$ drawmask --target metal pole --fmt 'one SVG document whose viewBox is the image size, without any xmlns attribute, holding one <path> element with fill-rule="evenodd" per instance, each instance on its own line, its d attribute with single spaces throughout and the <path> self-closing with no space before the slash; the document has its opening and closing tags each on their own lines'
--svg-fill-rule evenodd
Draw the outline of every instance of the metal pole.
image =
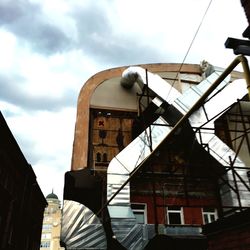
<svg viewBox="0 0 250 250">
<path fill-rule="evenodd" d="M 248 151 L 250 155 L 250 144 L 248 136 L 246 124 L 246 120 L 244 119 L 244 115 L 242 109 L 240 101 L 238 101 L 239 109 L 241 117 L 242 124 L 244 132 L 243 132 L 246 140 Z"/>
<path fill-rule="evenodd" d="M 247 57 L 245 57 L 242 55 L 239 56 L 235 59 L 239 58 L 238 59 L 242 64 L 244 75 L 244 76 L 246 80 L 248 92 L 249 99 L 250 97 L 250 72 L 248 62 L 246 58 Z"/>
<path fill-rule="evenodd" d="M 234 184 L 236 190 L 236 194 L 239 205 L 240 210 L 242 211 L 242 207 L 240 195 L 237 182 L 235 174 L 235 172 L 232 160 L 231 161 L 231 157 L 229 157 L 230 162 L 230 166 L 232 173 Z"/>
</svg>

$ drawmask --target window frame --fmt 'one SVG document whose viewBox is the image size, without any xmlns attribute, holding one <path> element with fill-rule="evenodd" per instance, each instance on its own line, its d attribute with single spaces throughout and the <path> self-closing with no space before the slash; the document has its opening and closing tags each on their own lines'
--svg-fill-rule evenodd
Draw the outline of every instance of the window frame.
<svg viewBox="0 0 250 250">
<path fill-rule="evenodd" d="M 51 241 L 45 240 L 47 241 L 41 241 L 40 246 L 40 248 L 50 248 L 51 244 Z"/>
<path fill-rule="evenodd" d="M 204 225 L 207 224 L 211 223 L 217 220 L 218 218 L 218 213 L 216 208 L 202 208 L 202 215 L 203 223 Z M 212 209 L 215 211 L 213 212 L 207 211 L 203 211 L 206 209 Z M 206 223 L 205 220 L 205 215 L 209 216 L 208 217 L 208 222 Z M 212 221 L 210 216 L 213 215 L 215 219 L 213 220 Z"/>
<path fill-rule="evenodd" d="M 166 207 L 167 220 L 167 224 L 170 225 L 184 225 L 185 223 L 184 216 L 184 212 L 183 207 L 179 206 L 169 206 L 171 207 Z M 180 224 L 176 224 L 170 223 L 169 213 L 170 214 L 172 213 L 179 213 L 180 215 L 180 219 L 181 223 Z M 180 209 L 173 209 L 174 207 L 178 207 Z"/>
<path fill-rule="evenodd" d="M 147 204 L 145 203 L 131 203 L 131 208 L 135 216 L 136 217 L 135 213 L 136 214 L 137 213 L 141 213 L 142 214 L 143 212 L 144 219 L 144 223 L 141 223 L 137 221 L 137 223 L 142 224 L 147 224 Z M 141 209 L 140 207 L 141 205 Z"/>
</svg>

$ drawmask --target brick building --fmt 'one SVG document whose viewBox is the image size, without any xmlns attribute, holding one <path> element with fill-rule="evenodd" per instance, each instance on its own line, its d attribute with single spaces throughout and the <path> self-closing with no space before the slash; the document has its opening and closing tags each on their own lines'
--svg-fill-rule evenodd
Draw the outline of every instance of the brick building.
<svg viewBox="0 0 250 250">
<path fill-rule="evenodd" d="M 1 199 L 0 206 L 0 248 L 5 249 L 18 250 L 22 249 L 29 250 L 38 250 L 40 247 L 40 241 L 42 225 L 43 215 L 44 210 L 47 203 L 36 180 L 36 177 L 32 168 L 23 155 L 2 114 L 0 112 L 0 195 Z"/>
<path fill-rule="evenodd" d="M 238 211 L 249 207 L 249 190 L 247 171 L 250 162 L 248 153 L 249 104 L 246 84 L 241 73 L 233 72 L 228 76 L 219 69 L 203 61 L 202 65 L 178 64 L 150 64 L 133 67 L 123 67 L 106 70 L 95 75 L 86 82 L 81 90 L 78 101 L 71 170 L 65 174 L 64 200 L 61 241 L 70 249 L 92 248 L 107 249 L 153 249 L 160 242 L 167 242 L 178 250 L 188 245 L 189 249 L 206 249 L 207 243 L 205 236 L 201 233 L 203 225 Z M 74 219 L 69 211 L 75 211 Z M 227 99 L 228 93 L 233 94 Z M 77 217 L 79 223 L 75 223 Z"/>
</svg>

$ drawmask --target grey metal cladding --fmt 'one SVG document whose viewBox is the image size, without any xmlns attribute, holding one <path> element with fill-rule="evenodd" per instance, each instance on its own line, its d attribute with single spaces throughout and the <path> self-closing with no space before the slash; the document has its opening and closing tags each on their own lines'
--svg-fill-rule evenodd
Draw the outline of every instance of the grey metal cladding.
<svg viewBox="0 0 250 250">
<path fill-rule="evenodd" d="M 129 183 L 114 197 L 114 195 L 128 179 L 132 171 L 136 168 L 146 159 L 150 156 L 151 150 L 155 150 L 166 137 L 172 129 L 164 118 L 160 117 L 117 155 L 110 163 L 107 170 L 107 199 L 113 198 L 108 207 L 114 237 L 126 248 L 132 250 L 143 249 L 148 240 L 154 236 L 154 233 L 144 231 L 150 229 L 141 224 L 137 223 L 130 205 L 130 188 Z M 208 153 L 223 166 L 228 167 L 230 163 L 229 158 L 236 158 L 236 166 L 245 167 L 244 162 L 236 156 L 235 152 L 232 150 L 213 133 L 208 132 L 207 128 L 213 128 L 216 115 L 220 112 L 224 112 L 236 99 L 240 99 L 247 93 L 246 84 L 238 81 L 229 84 L 230 80 L 228 77 L 215 91 L 216 95 L 211 94 L 203 106 L 194 112 L 189 118 L 189 122 L 195 131 L 200 127 L 200 135 L 196 134 L 197 140 L 202 145 L 206 143 L 209 147 Z M 61 240 L 66 243 L 68 249 L 85 249 L 89 248 L 106 249 L 107 245 L 104 230 L 99 220 L 89 209 L 82 205 L 72 201 L 64 200 Z M 216 71 L 196 86 L 192 87 L 182 94 L 176 90 L 167 82 L 158 76 L 148 72 L 147 77 L 144 69 L 137 67 L 130 67 L 123 73 L 123 77 L 127 77 L 126 88 L 135 83 L 130 81 L 137 81 L 140 86 L 147 84 L 151 91 L 157 97 L 173 106 L 184 116 L 208 88 L 218 77 L 222 73 Z M 229 206 L 233 205 L 237 205 L 237 196 L 226 186 L 221 184 L 222 203 Z M 250 205 L 250 199 L 247 199 L 246 190 L 244 186 L 240 185 L 240 194 L 242 197 L 244 205 Z M 229 172 L 223 177 L 231 183 L 233 179 L 231 173 Z M 239 173 L 243 179 L 247 178 L 246 174 L 242 169 Z M 155 100 L 155 104 L 161 105 L 161 101 Z M 152 145 L 149 136 L 150 132 L 152 136 Z M 168 126 L 159 126 L 159 124 Z"/>
<path fill-rule="evenodd" d="M 97 216 L 89 209 L 85 206 L 77 202 L 69 200 L 64 200 L 62 216 L 61 241 L 66 244 L 67 249 L 107 249 L 106 235 L 102 224 Z"/>
<path fill-rule="evenodd" d="M 194 130 L 198 127 L 202 126 L 200 138 L 197 132 L 196 135 L 198 142 L 208 144 L 211 150 L 208 151 L 219 163 L 225 167 L 229 165 L 229 157 L 235 157 L 237 166 L 246 166 L 228 146 L 221 141 L 214 133 L 208 133 L 206 128 L 214 127 L 214 120 L 217 114 L 224 111 L 229 106 L 237 99 L 241 98 L 247 93 L 246 84 L 241 82 L 235 82 L 231 83 L 228 76 L 214 91 L 207 99 L 204 105 L 196 111 L 189 117 L 189 121 Z M 151 150 L 155 150 L 172 129 L 170 126 L 156 126 L 152 125 L 142 133 L 123 150 L 110 162 L 107 173 L 107 199 L 110 199 L 129 177 L 129 174 L 151 154 L 148 135 L 151 128 L 152 140 Z M 146 71 L 139 67 L 131 67 L 124 71 L 122 77 L 126 78 L 126 86 L 131 86 L 136 81 L 141 87 L 146 84 L 152 92 L 166 102 L 174 106 L 180 112 L 185 115 L 209 87 L 217 79 L 221 72 L 216 71 L 196 86 L 191 87 L 182 95 L 176 90 L 169 83 L 158 76 Z M 135 220 L 133 227 L 131 224 L 131 218 L 127 217 L 120 218 L 120 223 L 115 212 L 116 209 L 109 209 L 111 219 L 111 223 L 114 233 L 120 242 L 129 249 L 142 249 L 133 245 L 134 241 L 128 239 L 125 244 L 123 240 L 134 234 L 137 238 L 143 237 L 143 233 L 138 228 Z M 123 191 L 117 194 L 110 203 L 110 207 L 126 206 L 129 210 L 130 200 L 130 189 L 128 183 Z M 229 195 L 225 195 L 225 203 L 230 199 L 230 203 L 235 204 L 237 201 L 232 193 Z M 155 123 L 169 124 L 161 117 L 159 117 Z M 230 173 L 227 173 L 229 179 L 231 179 Z"/>
</svg>

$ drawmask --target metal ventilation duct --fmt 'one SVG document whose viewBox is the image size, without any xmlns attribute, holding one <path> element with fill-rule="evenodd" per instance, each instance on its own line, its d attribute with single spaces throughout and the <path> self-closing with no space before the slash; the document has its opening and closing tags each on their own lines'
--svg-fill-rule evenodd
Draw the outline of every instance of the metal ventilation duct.
<svg viewBox="0 0 250 250">
<path fill-rule="evenodd" d="M 151 150 L 154 150 L 171 130 L 170 126 L 151 125 L 114 158 L 112 160 L 109 165 L 107 172 L 107 199 L 109 200 L 121 186 L 129 177 L 132 171 L 147 158 L 151 154 Z M 146 244 L 148 239 L 143 237 L 142 225 L 137 223 L 130 205 L 130 188 L 128 183 L 115 197 L 110 203 L 108 207 L 113 231 L 116 238 L 122 245 L 128 249 L 142 249 Z M 179 92 L 171 87 L 171 85 L 160 77 L 149 72 L 146 74 L 145 70 L 139 67 L 131 67 L 124 71 L 121 84 L 127 88 L 132 87 L 136 79 L 142 89 L 145 84 L 155 93 L 162 93 L 157 95 L 166 102 L 171 103 L 178 97 L 181 96 Z M 157 124 L 168 125 L 164 118 L 160 117 L 154 122 Z M 154 98 L 152 101 L 155 105 L 160 106 L 163 102 L 158 98 Z M 152 142 L 150 142 L 149 137 L 151 131 Z"/>
<path fill-rule="evenodd" d="M 139 86 L 143 89 L 144 86 L 147 85 L 150 91 L 154 92 L 157 96 L 166 102 L 170 104 L 178 97 L 182 94 L 176 90 L 176 89 L 172 87 L 172 85 L 160 77 L 159 75 L 151 73 L 140 67 L 129 67 L 122 73 L 121 84 L 123 87 L 127 88 L 131 88 L 135 82 L 139 84 Z"/>
<path fill-rule="evenodd" d="M 189 121 L 194 130 L 197 130 L 196 137 L 199 143 L 206 146 L 205 149 L 223 166 L 228 168 L 231 164 L 230 160 L 234 161 L 234 166 L 245 168 L 246 166 L 244 162 L 238 157 L 236 157 L 236 153 L 217 137 L 214 133 L 214 122 L 218 114 L 224 113 L 232 105 L 247 94 L 247 90 L 245 80 L 236 80 L 230 83 L 227 78 L 210 96 L 201 108 L 200 108 L 190 116 Z M 208 87 L 217 79 L 220 72 L 216 72 L 210 76 L 198 85 L 192 87 L 184 93 L 181 97 L 176 100 L 173 104 L 184 116 L 192 106 L 201 96 Z M 235 206 L 239 205 L 236 193 L 232 191 L 229 187 L 223 186 L 221 190 L 222 202 L 224 206 Z M 238 183 L 242 206 L 250 206 L 249 192 L 245 186 L 238 180 Z M 232 173 L 230 170 L 223 178 L 229 182 L 234 187 L 234 182 Z M 245 169 L 237 169 L 237 173 L 246 181 L 248 181 L 247 174 Z"/>
<path fill-rule="evenodd" d="M 170 126 L 158 126 L 151 125 L 114 158 L 110 163 L 107 172 L 107 199 L 110 199 L 116 192 L 128 179 L 131 173 L 145 160 L 150 156 L 152 150 L 156 149 L 172 129 Z M 162 100 L 172 105 L 184 115 L 202 95 L 215 80 L 221 72 L 215 72 L 197 86 L 191 88 L 182 95 L 167 82 L 158 76 L 148 72 L 139 67 L 131 67 L 124 71 L 121 84 L 127 88 L 131 88 L 135 81 L 142 87 L 146 84 L 152 92 Z M 137 224 L 132 210 L 130 206 L 130 188 L 128 183 L 113 199 L 110 203 L 108 208 L 111 220 L 111 225 L 116 238 L 122 245 L 128 249 L 142 249 L 148 239 L 143 238 L 142 226 Z M 229 84 L 230 88 L 228 89 L 229 77 L 214 91 L 219 91 L 219 94 L 214 97 L 210 96 L 205 104 L 190 117 L 189 121 L 194 128 L 202 125 L 209 120 L 211 121 L 206 124 L 206 128 L 213 126 L 214 117 L 218 112 L 223 111 L 234 102 L 235 98 L 242 98 L 247 92 L 246 85 L 237 83 Z M 216 136 L 213 134 L 208 134 L 206 129 L 201 129 L 202 136 L 198 138 L 201 144 L 207 143 L 211 151 L 211 155 L 220 163 L 224 166 L 229 166 L 228 157 L 235 157 L 235 153 Z M 221 190 L 222 194 L 222 198 L 225 204 L 235 204 L 236 200 L 230 190 Z M 155 123 L 160 124 L 168 125 L 167 121 L 160 116 Z M 243 162 L 238 157 L 236 160 L 238 166 L 245 166 Z M 152 138 L 152 146 L 149 142 L 149 130 L 151 130 Z M 228 173 L 225 177 L 231 181 L 232 177 Z M 246 172 L 239 173 L 245 178 Z M 241 192 L 244 197 L 245 195 L 244 187 Z M 229 99 L 228 93 L 233 94 Z M 245 203 L 249 204 L 249 202 L 245 199 Z"/>
<path fill-rule="evenodd" d="M 86 249 L 107 249 L 106 235 L 102 224 L 97 216 L 89 209 L 85 206 L 77 202 L 69 200 L 64 200 L 63 208 L 62 215 L 63 213 L 62 220 L 61 237 L 61 241 L 67 246 L 67 250 Z"/>
</svg>

